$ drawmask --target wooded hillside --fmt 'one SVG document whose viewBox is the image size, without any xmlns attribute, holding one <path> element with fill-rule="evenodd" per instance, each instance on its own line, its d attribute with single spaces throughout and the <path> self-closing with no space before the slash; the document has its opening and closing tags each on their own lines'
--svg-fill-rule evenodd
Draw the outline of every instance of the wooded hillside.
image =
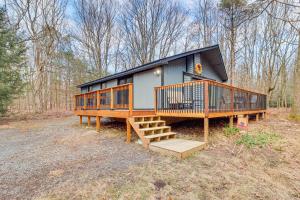
<svg viewBox="0 0 300 200">
<path fill-rule="evenodd" d="M 80 83 L 137 66 L 165 56 L 215 44 L 220 46 L 229 78 L 229 83 L 243 87 L 266 93 L 268 97 L 270 106 L 287 107 L 294 105 L 294 113 L 300 114 L 300 92 L 299 88 L 300 74 L 300 4 L 295 0 L 266 0 L 262 1 L 228 0 L 215 1 L 207 0 L 191 0 L 187 1 L 171 0 L 130 0 L 126 1 L 98 0 L 5 0 L 0 4 L 2 8 L 0 44 L 4 44 L 8 38 L 2 36 L 3 30 L 14 35 L 10 45 L 1 45 L 0 64 L 1 73 L 8 69 L 13 71 L 20 79 L 8 91 L 7 86 L 7 76 L 0 76 L 0 106 L 8 108 L 12 112 L 45 112 L 51 110 L 72 110 L 73 104 L 73 95 L 79 92 L 76 86 Z M 15 47 L 24 50 L 24 55 L 15 55 L 16 62 L 2 58 Z M 6 98 L 8 92 L 12 94 L 10 98 Z M 21 92 L 12 89 L 22 88 Z"/>
</svg>

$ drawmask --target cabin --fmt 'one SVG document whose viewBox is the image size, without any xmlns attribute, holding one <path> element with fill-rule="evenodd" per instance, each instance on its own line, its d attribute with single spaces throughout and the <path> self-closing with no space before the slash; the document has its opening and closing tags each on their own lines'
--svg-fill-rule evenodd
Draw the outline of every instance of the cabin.
<svg viewBox="0 0 300 200">
<path fill-rule="evenodd" d="M 82 125 L 82 117 L 87 117 L 87 123 L 90 125 L 91 116 L 96 118 L 96 129 L 100 131 L 102 117 L 118 118 L 122 118 L 126 120 L 127 130 L 127 142 L 131 142 L 131 135 L 133 129 L 135 131 L 144 147 L 159 151 L 163 153 L 171 153 L 179 157 L 183 157 L 193 150 L 203 149 L 208 140 L 209 130 L 209 119 L 220 117 L 228 117 L 230 126 L 232 126 L 234 117 L 241 116 L 246 117 L 250 115 L 256 115 L 257 119 L 265 114 L 266 110 L 266 95 L 226 84 L 228 78 L 220 50 L 218 45 L 207 47 L 186 52 L 161 59 L 117 73 L 88 82 L 79 85 L 81 93 L 75 96 L 75 114 L 80 117 L 80 122 Z M 176 133 L 171 131 L 171 127 L 166 125 L 165 118 L 198 118 L 204 121 L 204 141 L 187 141 L 176 139 Z M 177 150 L 180 145 L 181 149 Z"/>
</svg>

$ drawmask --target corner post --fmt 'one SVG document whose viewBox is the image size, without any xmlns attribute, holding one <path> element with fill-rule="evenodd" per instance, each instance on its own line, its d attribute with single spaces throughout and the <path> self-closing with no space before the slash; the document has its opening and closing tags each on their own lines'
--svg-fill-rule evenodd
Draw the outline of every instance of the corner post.
<svg viewBox="0 0 300 200">
<path fill-rule="evenodd" d="M 100 109 L 100 91 L 97 91 L 97 109 Z"/>
<path fill-rule="evenodd" d="M 204 122 L 204 142 L 206 143 L 208 142 L 209 130 L 209 117 L 208 119 L 209 111 L 209 83 L 210 82 L 206 81 L 204 83 L 204 94 L 205 100 L 204 104 L 205 102 L 204 115 L 205 113 Z"/>
<path fill-rule="evenodd" d="M 77 96 L 75 94 L 74 99 L 74 111 L 77 110 L 77 104 L 76 99 L 77 101 Z"/>
<path fill-rule="evenodd" d="M 158 88 L 154 87 L 154 107 L 155 115 L 157 112 L 157 89 Z"/>
<path fill-rule="evenodd" d="M 99 133 L 101 126 L 101 120 L 100 122 L 101 118 L 100 116 L 96 116 L 96 129 Z"/>
<path fill-rule="evenodd" d="M 130 84 L 129 87 L 129 113 L 131 117 L 133 113 L 133 84 Z"/>
<path fill-rule="evenodd" d="M 129 143 L 130 143 L 131 139 L 131 126 L 128 118 L 126 119 L 127 131 L 127 137 L 126 142 Z"/>
<path fill-rule="evenodd" d="M 111 111 L 113 108 L 114 103 L 114 99 L 113 88 L 111 88 L 111 93 L 110 91 L 111 95 L 110 99 L 111 97 L 110 101 L 111 99 L 110 104 L 111 102 L 110 107 Z"/>
<path fill-rule="evenodd" d="M 256 120 L 258 123 L 259 119 L 259 113 L 257 113 L 256 116 Z"/>
<path fill-rule="evenodd" d="M 86 109 L 87 107 L 87 96 L 88 95 L 84 94 L 84 104 L 83 108 Z"/>
<path fill-rule="evenodd" d="M 90 126 L 91 121 L 91 117 L 89 115 L 87 118 L 87 125 Z"/>
<path fill-rule="evenodd" d="M 208 81 L 205 81 L 204 84 L 204 94 L 205 100 L 204 104 L 205 108 L 204 106 L 204 111 L 205 117 L 208 117 L 209 111 L 209 93 L 208 95 L 209 91 L 208 86 Z"/>
<path fill-rule="evenodd" d="M 234 112 L 234 88 L 232 87 L 230 91 L 231 91 L 231 102 L 230 106 L 231 112 Z"/>
</svg>

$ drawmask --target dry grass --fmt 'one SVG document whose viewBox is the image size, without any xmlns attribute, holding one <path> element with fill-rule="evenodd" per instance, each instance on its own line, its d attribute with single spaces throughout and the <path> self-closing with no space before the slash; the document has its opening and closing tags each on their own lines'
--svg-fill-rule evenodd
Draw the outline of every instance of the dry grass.
<svg viewBox="0 0 300 200">
<path fill-rule="evenodd" d="M 279 135 L 277 139 L 262 146 L 255 146 L 248 148 L 244 145 L 238 145 L 237 142 L 244 133 L 225 135 L 223 129 L 223 122 L 216 122 L 214 128 L 210 128 L 210 144 L 206 150 L 199 152 L 184 160 L 179 160 L 148 151 L 135 144 L 126 145 L 123 141 L 117 145 L 122 145 L 118 151 L 120 155 L 129 154 L 127 148 L 132 148 L 133 155 L 126 161 L 109 155 L 105 160 L 95 155 L 92 161 L 98 164 L 98 168 L 102 176 L 96 175 L 90 179 L 86 175 L 95 169 L 86 161 L 82 160 L 81 170 L 78 172 L 73 170 L 73 164 L 67 168 L 61 167 L 54 168 L 46 174 L 50 181 L 56 183 L 47 190 L 43 190 L 34 197 L 38 199 L 271 199 L 300 199 L 300 124 L 288 120 L 288 113 L 284 110 L 272 110 L 270 119 L 257 122 L 250 122 L 248 133 L 255 136 L 262 132 Z M 95 141 L 112 141 L 111 146 L 120 137 L 124 140 L 125 128 L 118 123 L 112 123 L 104 126 L 99 136 L 93 129 L 71 125 L 80 132 L 73 132 L 56 137 L 54 144 L 72 148 L 82 146 L 93 145 L 101 149 L 102 144 Z M 202 125 L 197 122 L 190 129 L 190 123 L 184 123 L 174 127 L 174 131 L 181 133 L 179 137 L 201 140 Z M 128 161 L 129 168 L 118 167 L 106 172 L 102 166 L 111 163 L 116 166 Z M 141 162 L 130 162 L 135 159 L 134 155 L 141 152 L 150 157 Z M 121 146 L 114 146 L 112 149 L 103 149 L 107 153 Z M 68 177 L 76 175 L 76 179 Z"/>
<path fill-rule="evenodd" d="M 63 191 L 63 197 L 84 199 L 88 198 L 105 199 L 273 199 L 300 199 L 300 159 L 299 161 L 300 149 L 300 125 L 287 120 L 287 116 L 276 113 L 270 120 L 262 121 L 258 123 L 250 123 L 250 127 L 249 132 L 254 135 L 264 131 L 278 134 L 280 139 L 263 147 L 246 148 L 242 145 L 236 145 L 236 140 L 241 137 L 241 133 L 228 138 L 224 135 L 220 128 L 215 128 L 212 132 L 210 147 L 204 151 L 195 154 L 189 158 L 184 160 L 178 160 L 174 158 L 162 156 L 152 153 L 159 159 L 154 159 L 139 166 L 132 166 L 129 170 L 117 171 L 111 175 L 92 182 L 88 182 L 82 187 L 75 190 L 63 190 L 57 193 L 55 191 L 44 196 L 44 198 L 49 198 L 60 199 Z M 192 138 L 193 132 L 186 131 L 185 138 Z M 192 131 L 199 131 L 198 127 Z"/>
</svg>

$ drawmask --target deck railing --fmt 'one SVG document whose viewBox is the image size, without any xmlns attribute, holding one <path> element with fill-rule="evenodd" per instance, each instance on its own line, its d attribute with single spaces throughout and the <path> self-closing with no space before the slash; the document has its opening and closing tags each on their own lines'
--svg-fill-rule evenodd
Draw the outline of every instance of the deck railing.
<svg viewBox="0 0 300 200">
<path fill-rule="evenodd" d="M 128 110 L 132 111 L 132 92 L 133 86 L 130 82 L 130 84 L 126 84 L 100 90 L 92 91 L 87 93 L 75 95 L 75 110 L 108 110 L 121 109 Z"/>
<path fill-rule="evenodd" d="M 246 90 L 221 83 L 213 81 L 207 80 L 202 80 L 200 81 L 195 81 L 179 84 L 170 85 L 158 87 L 155 88 L 155 107 L 156 113 L 202 113 L 206 114 L 211 113 L 246 111 L 259 110 L 266 110 L 266 95 Z"/>
</svg>

